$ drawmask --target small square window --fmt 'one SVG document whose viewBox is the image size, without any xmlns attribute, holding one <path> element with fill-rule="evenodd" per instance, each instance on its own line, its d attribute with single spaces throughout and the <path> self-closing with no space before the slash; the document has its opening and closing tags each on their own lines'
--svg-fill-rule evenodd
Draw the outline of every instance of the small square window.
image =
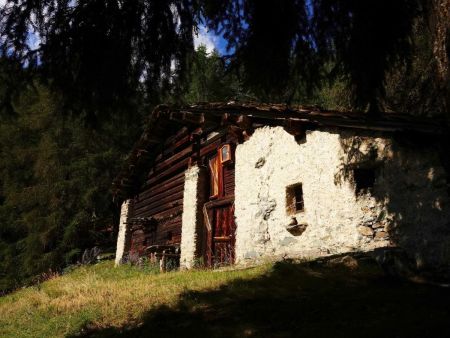
<svg viewBox="0 0 450 338">
<path fill-rule="evenodd" d="M 304 211 L 304 206 L 303 193 L 302 184 L 294 184 L 296 185 L 288 186 L 286 189 L 286 200 L 287 210 L 288 214 L 292 215 L 293 214 Z"/>
<path fill-rule="evenodd" d="M 362 193 L 369 192 L 373 189 L 375 182 L 375 170 L 372 168 L 357 168 L 353 170 L 355 184 L 356 194 L 358 195 Z"/>
<path fill-rule="evenodd" d="M 220 148 L 220 155 L 221 163 L 223 163 L 231 160 L 231 154 L 230 145 L 228 144 L 224 145 Z"/>
</svg>

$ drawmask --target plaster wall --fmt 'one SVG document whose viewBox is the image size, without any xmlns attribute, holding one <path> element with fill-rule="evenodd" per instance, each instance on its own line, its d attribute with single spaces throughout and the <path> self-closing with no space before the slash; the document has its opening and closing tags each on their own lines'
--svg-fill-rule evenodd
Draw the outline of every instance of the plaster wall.
<svg viewBox="0 0 450 338">
<path fill-rule="evenodd" d="M 197 239 L 199 236 L 199 212 L 200 202 L 199 193 L 201 189 L 200 182 L 201 184 L 201 170 L 196 164 L 186 170 L 184 183 L 183 206 L 182 224 L 181 233 L 181 251 L 180 264 L 181 268 L 189 269 L 193 267 L 195 262 L 198 244 Z"/>
<path fill-rule="evenodd" d="M 124 201 L 121 206 L 118 236 L 117 241 L 115 261 L 116 266 L 121 263 L 125 253 L 127 252 L 128 248 L 126 248 L 128 239 L 129 233 L 127 226 L 127 222 L 131 208 L 131 199 Z"/>
<path fill-rule="evenodd" d="M 386 246 L 402 246 L 416 257 L 417 262 L 450 260 L 449 249 L 449 197 L 446 189 L 445 174 L 436 152 L 431 149 L 419 149 L 401 146 L 387 136 L 372 134 L 362 136 L 355 133 L 332 130 L 310 131 L 306 133 L 306 140 L 298 142 L 281 127 L 263 127 L 256 130 L 249 140 L 236 147 L 236 167 L 235 214 L 237 227 L 236 234 L 236 262 L 241 263 L 269 258 L 296 257 L 309 258 L 352 251 L 367 251 Z M 370 192 L 356 194 L 353 173 L 355 167 L 372 167 L 376 174 L 375 184 Z M 301 182 L 303 189 L 304 211 L 291 215 L 287 212 L 286 187 Z M 286 229 L 293 220 L 305 227 L 303 233 L 295 235 Z"/>
</svg>

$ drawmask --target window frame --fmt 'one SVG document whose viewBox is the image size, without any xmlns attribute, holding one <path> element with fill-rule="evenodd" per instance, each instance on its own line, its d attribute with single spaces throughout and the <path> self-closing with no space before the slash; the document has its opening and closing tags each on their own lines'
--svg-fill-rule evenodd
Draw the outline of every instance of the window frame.
<svg viewBox="0 0 450 338">
<path fill-rule="evenodd" d="M 288 215 L 293 215 L 304 212 L 305 208 L 303 188 L 303 183 L 296 183 L 286 187 L 286 210 Z"/>
<path fill-rule="evenodd" d="M 222 164 L 230 162 L 232 160 L 231 145 L 229 144 L 225 144 L 221 146 L 220 146 L 218 150 L 220 161 Z M 228 157 L 229 158 L 224 159 L 223 156 L 223 149 L 227 149 Z"/>
<path fill-rule="evenodd" d="M 294 200 L 295 210 L 297 213 L 300 212 L 304 211 L 304 207 L 303 188 L 301 183 L 294 187 Z M 300 204 L 300 208 L 298 207 Z M 300 198 L 300 202 L 299 200 Z"/>
</svg>

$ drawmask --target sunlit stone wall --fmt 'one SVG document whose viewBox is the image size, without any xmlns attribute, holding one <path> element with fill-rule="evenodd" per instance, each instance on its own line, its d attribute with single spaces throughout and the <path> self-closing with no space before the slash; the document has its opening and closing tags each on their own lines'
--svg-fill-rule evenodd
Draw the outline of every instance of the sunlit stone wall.
<svg viewBox="0 0 450 338">
<path fill-rule="evenodd" d="M 235 214 L 237 226 L 236 239 L 236 257 L 238 263 L 285 257 L 303 257 L 307 258 L 356 251 L 370 251 L 379 247 L 400 246 L 416 259 L 417 264 L 438 263 L 450 259 L 449 203 L 444 170 L 440 164 L 437 152 L 431 147 L 418 148 L 407 145 L 403 146 L 386 135 L 335 130 L 308 131 L 305 139 L 298 141 L 281 127 L 264 127 L 256 130 L 250 139 L 236 148 L 236 173 Z M 286 187 L 302 183 L 304 210 L 293 215 L 288 212 Z M 375 179 L 373 188 L 356 193 L 354 177 L 354 168 L 366 168 L 374 171 Z"/>
<path fill-rule="evenodd" d="M 119 229 L 117 241 L 116 251 L 115 264 L 116 266 L 121 263 L 124 256 L 128 252 L 127 244 L 129 233 L 127 222 L 131 208 L 132 204 L 131 200 L 127 200 L 122 203 L 121 208 L 119 225 Z"/>
</svg>

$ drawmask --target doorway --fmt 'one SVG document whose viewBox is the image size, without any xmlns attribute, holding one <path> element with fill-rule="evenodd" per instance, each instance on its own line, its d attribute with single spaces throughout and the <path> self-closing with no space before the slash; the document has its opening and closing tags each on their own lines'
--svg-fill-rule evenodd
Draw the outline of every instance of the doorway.
<svg viewBox="0 0 450 338">
<path fill-rule="evenodd" d="M 235 184 L 234 147 L 230 144 L 223 144 L 212 154 L 207 159 L 209 178 L 209 198 L 203 209 L 206 226 L 206 239 L 205 258 L 206 264 L 210 267 L 218 267 L 233 264 L 235 259 L 235 236 L 236 226 L 234 218 L 234 190 Z"/>
</svg>

